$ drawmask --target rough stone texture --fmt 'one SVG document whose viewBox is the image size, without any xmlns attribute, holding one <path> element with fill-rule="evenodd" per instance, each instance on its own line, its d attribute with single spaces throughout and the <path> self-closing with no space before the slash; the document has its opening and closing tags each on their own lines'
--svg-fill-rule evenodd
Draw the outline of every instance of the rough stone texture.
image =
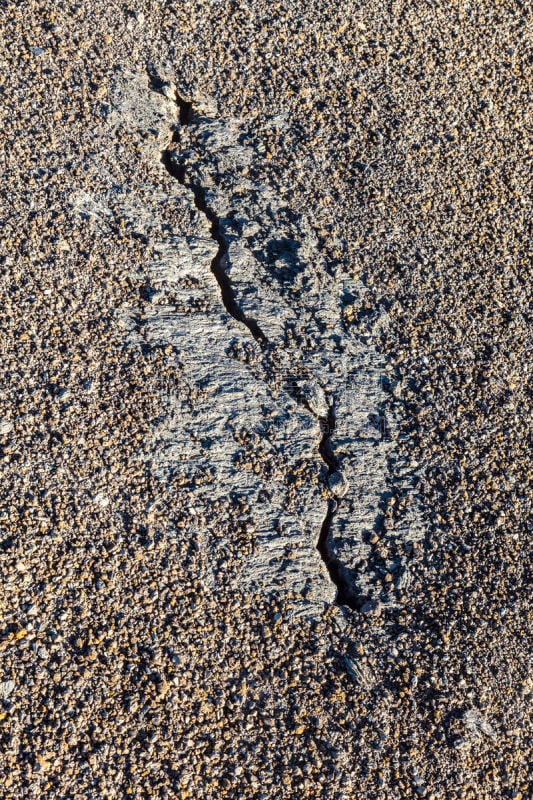
<svg viewBox="0 0 533 800">
<path fill-rule="evenodd" d="M 216 500 L 230 502 L 237 496 L 250 507 L 255 539 L 254 555 L 245 563 L 239 580 L 250 589 L 291 591 L 301 596 L 301 613 L 312 614 L 336 595 L 316 547 L 322 534 L 329 561 L 336 565 L 335 579 L 343 581 L 343 594 L 361 607 L 374 596 L 386 601 L 393 585 L 382 587 L 383 570 L 370 567 L 370 537 L 380 527 L 381 505 L 388 491 L 387 474 L 393 428 L 381 410 L 385 396 L 380 385 L 384 364 L 372 346 L 346 330 L 344 309 L 365 292 L 359 283 L 335 277 L 320 254 L 305 214 L 295 214 L 262 180 L 263 151 L 239 122 L 202 115 L 192 103 L 190 122 L 180 122 L 175 87 L 153 75 L 125 73 L 115 79 L 104 137 L 120 126 L 134 130 L 152 185 L 144 181 L 141 192 L 152 200 L 147 206 L 133 193 L 117 200 L 114 214 L 124 215 L 131 233 L 150 243 L 155 257 L 146 263 L 144 295 L 148 302 L 140 335 L 135 315 L 122 317 L 131 335 L 151 347 L 170 347 L 182 387 L 168 403 L 168 419 L 158 425 L 151 451 L 156 475 L 162 480 L 176 472 L 195 489 L 195 511 L 200 518 Z M 73 203 L 81 213 L 110 217 L 109 200 L 115 190 L 111 185 L 97 197 L 78 196 Z M 327 475 L 330 464 L 343 470 L 350 490 L 328 514 Z M 167 158 L 177 180 L 170 193 L 161 192 L 160 179 Z M 253 322 L 251 329 L 223 309 L 224 294 L 228 292 L 237 316 Z M 171 228 L 159 215 L 165 204 L 175 206 L 176 221 Z M 229 281 L 223 289 L 210 269 L 214 258 Z M 216 105 L 204 97 L 197 106 L 218 115 Z M 400 582 L 406 563 L 394 563 L 395 581 Z M 328 464 L 319 449 L 326 446 Z M 419 531 L 406 530 L 413 540 Z"/>
<path fill-rule="evenodd" d="M 220 266 L 229 279 L 236 303 L 246 319 L 253 320 L 266 340 L 264 350 L 264 382 L 284 388 L 323 422 L 330 461 L 345 472 L 350 490 L 331 516 L 326 544 L 331 559 L 339 565 L 349 593 L 362 604 L 381 590 L 374 585 L 380 576 L 369 568 L 371 534 L 380 528 L 381 504 L 388 492 L 388 460 L 393 450 L 394 420 L 388 421 L 383 408 L 385 398 L 381 383 L 385 364 L 371 343 L 350 331 L 345 322 L 345 308 L 361 301 L 366 292 L 362 284 L 334 271 L 318 250 L 318 241 L 304 213 L 295 211 L 265 181 L 265 149 L 237 119 L 221 120 L 215 103 L 206 104 L 210 114 L 197 110 L 193 101 L 188 122 L 177 125 L 169 161 L 184 184 L 192 187 L 216 225 L 225 247 Z M 404 531 L 407 539 L 418 541 L 424 532 L 414 516 Z M 398 582 L 406 565 L 400 561 L 393 565 Z M 305 502 L 296 513 L 303 521 L 310 507 Z M 375 322 L 376 327 L 387 323 L 384 313 Z M 298 438 L 298 426 L 293 424 L 290 435 Z M 297 449 L 290 458 L 303 459 Z M 290 418 L 292 411 L 288 408 L 284 416 Z"/>
<path fill-rule="evenodd" d="M 0 174 L 1 436 L 0 560 L 4 590 L 0 598 L 0 779 L 5 798 L 254 798 L 522 800 L 531 796 L 533 738 L 531 724 L 531 372 L 530 133 L 532 68 L 529 5 L 522 3 L 366 2 L 154 0 L 24 0 L 3 3 L 0 55 Z M 209 501 L 209 473 L 194 478 L 152 460 L 199 398 L 183 379 L 172 345 L 148 344 L 149 324 L 159 303 L 183 314 L 225 319 L 218 293 L 209 307 L 204 286 L 175 302 L 163 284 L 166 264 L 189 257 L 181 237 L 200 237 L 199 254 L 211 248 L 212 231 L 177 180 L 160 168 L 157 155 L 167 136 L 167 115 L 157 98 L 149 131 L 127 122 L 129 76 L 142 73 L 174 83 L 199 116 L 238 125 L 254 155 L 265 148 L 257 179 L 282 206 L 306 218 L 318 257 L 339 283 L 358 282 L 342 313 L 350 336 L 387 357 L 381 383 L 387 400 L 378 413 L 390 427 L 389 487 L 362 574 L 384 587 L 358 611 L 329 604 L 304 605 L 299 592 L 244 588 L 243 571 L 258 553 L 253 506 L 241 497 Z M 236 360 L 258 379 L 268 364 L 250 329 L 226 315 L 241 337 Z M 305 375 L 290 398 L 322 419 L 327 395 Z M 324 436 L 314 471 L 294 476 L 308 486 L 326 486 Z M 415 539 L 420 507 L 426 536 Z M 225 198 L 233 204 L 233 177 Z"/>
<path fill-rule="evenodd" d="M 180 374 L 180 389 L 162 399 L 167 402 L 167 414 L 154 431 L 153 441 L 148 443 L 146 457 L 152 457 L 154 473 L 162 482 L 172 475 L 194 488 L 194 512 L 197 519 L 208 513 L 209 506 L 219 501 L 231 506 L 237 498 L 251 507 L 248 526 L 256 541 L 253 555 L 244 563 L 238 579 L 248 589 L 291 591 L 302 597 L 302 613 L 313 614 L 334 600 L 335 592 L 316 547 L 327 505 L 323 495 L 323 467 L 318 449 L 321 433 L 318 420 L 287 393 L 283 380 L 274 380 L 263 361 L 261 349 L 248 330 L 225 311 L 219 286 L 210 266 L 218 251 L 206 216 L 195 208 L 193 193 L 176 182 L 171 193 L 161 193 L 160 182 L 166 173 L 161 160 L 177 123 L 178 107 L 154 89 L 145 73 L 120 75 L 114 84 L 109 124 L 112 129 L 117 123 L 135 132 L 153 184 L 144 184 L 142 196 L 157 199 L 148 205 L 129 198 L 117 208 L 134 234 L 150 241 L 156 259 L 146 262 L 144 296 L 148 301 L 141 334 L 134 315 L 122 315 L 131 341 L 141 341 L 150 347 L 170 347 L 175 370 Z M 159 212 L 166 203 L 176 206 L 174 225 L 170 228 Z M 261 309 L 261 322 L 267 330 L 270 311 Z M 207 536 L 205 557 L 208 562 L 212 556 Z M 149 131 L 154 134 L 143 147 L 143 138 Z M 253 289 L 253 276 L 249 276 L 249 286 Z"/>
</svg>

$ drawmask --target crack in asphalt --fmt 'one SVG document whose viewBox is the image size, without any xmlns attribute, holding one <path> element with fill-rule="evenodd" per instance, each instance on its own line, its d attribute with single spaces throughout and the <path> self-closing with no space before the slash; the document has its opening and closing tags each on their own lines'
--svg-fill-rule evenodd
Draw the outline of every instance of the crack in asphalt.
<svg viewBox="0 0 533 800">
<path fill-rule="evenodd" d="M 176 129 L 172 135 L 171 144 L 161 153 L 161 161 L 170 175 L 193 193 L 195 207 L 208 219 L 212 239 L 217 243 L 218 249 L 211 263 L 211 270 L 219 286 L 223 304 L 226 310 L 234 319 L 247 327 L 253 337 L 260 345 L 264 353 L 268 353 L 270 343 L 256 320 L 247 317 L 237 303 L 230 279 L 224 269 L 224 264 L 228 251 L 228 246 L 223 234 L 218 217 L 208 204 L 205 189 L 188 180 L 185 166 L 175 164 L 171 157 L 179 140 L 179 133 Z M 317 541 L 316 547 L 327 569 L 330 579 L 337 589 L 336 604 L 348 606 L 353 609 L 361 609 L 361 599 L 356 596 L 348 578 L 346 569 L 340 560 L 333 555 L 330 543 L 333 517 L 341 500 L 337 498 L 328 498 L 327 509 Z M 320 417 L 305 404 L 308 409 L 319 421 L 322 431 L 322 436 L 318 447 L 320 455 L 327 468 L 325 481 L 327 486 L 329 477 L 340 468 L 332 450 L 331 438 L 335 428 L 335 411 L 333 402 L 329 407 L 327 418 Z M 174 100 L 178 110 L 179 125 L 186 125 L 194 119 L 193 104 L 181 98 L 176 90 Z M 157 91 L 161 91 L 162 85 L 152 77 L 152 86 Z M 269 359 L 271 368 L 275 370 L 274 359 Z M 301 403 L 301 398 L 296 397 L 297 402 Z"/>
<path fill-rule="evenodd" d="M 329 498 L 328 502 L 327 511 L 322 524 L 317 544 L 317 548 L 326 567 L 332 583 L 337 587 L 336 604 L 347 606 L 354 610 L 360 610 L 367 599 L 362 598 L 356 594 L 349 579 L 346 568 L 340 559 L 333 555 L 330 540 L 333 518 L 341 502 L 341 498 Z M 333 452 L 331 440 L 335 430 L 336 420 L 334 400 L 332 401 L 325 420 L 319 419 L 323 432 L 319 447 L 319 451 L 322 459 L 327 466 L 326 484 L 331 476 L 339 470 L 339 463 Z"/>
<path fill-rule="evenodd" d="M 206 201 L 206 192 L 204 188 L 193 183 L 187 181 L 185 167 L 174 164 L 171 157 L 173 147 L 164 150 L 162 154 L 162 162 L 171 176 L 193 193 L 195 206 L 207 219 L 210 225 L 211 238 L 218 244 L 218 250 L 211 263 L 211 270 L 218 283 L 224 307 L 234 319 L 246 326 L 256 341 L 263 347 L 267 344 L 267 338 L 255 320 L 247 317 L 237 304 L 231 282 L 223 267 L 223 261 L 227 257 L 228 247 L 221 230 L 218 218 Z M 192 117 L 192 104 L 184 100 L 176 93 L 175 101 L 179 111 L 179 120 L 181 125 L 186 125 Z M 174 145 L 178 140 L 178 135 L 176 130 L 171 138 Z"/>
</svg>

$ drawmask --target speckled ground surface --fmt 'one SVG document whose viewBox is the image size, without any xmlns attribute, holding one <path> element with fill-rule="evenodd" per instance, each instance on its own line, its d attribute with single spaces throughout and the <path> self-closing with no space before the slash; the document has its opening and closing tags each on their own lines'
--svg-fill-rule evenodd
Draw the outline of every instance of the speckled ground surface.
<svg viewBox="0 0 533 800">
<path fill-rule="evenodd" d="M 531 6 L 523 3 L 367 3 L 95 2 L 3 2 L 0 7 L 1 154 L 0 191 L 2 492 L 0 550 L 3 580 L 0 655 L 2 797 L 11 798 L 383 798 L 527 798 L 531 796 L 531 333 Z M 329 605 L 312 620 L 294 613 L 299 597 L 243 589 L 240 570 L 254 549 L 253 508 L 216 500 L 205 515 L 197 489 L 175 472 L 162 479 L 153 472 L 155 436 L 182 387 L 171 348 L 146 345 L 148 243 L 123 211 L 128 190 L 148 204 L 151 173 L 142 160 L 143 132 L 109 124 L 117 75 L 155 73 L 176 84 L 181 95 L 216 97 L 221 118 L 238 117 L 265 145 L 264 178 L 296 213 L 304 208 L 331 271 L 360 281 L 368 290 L 346 314 L 347 330 L 378 349 L 389 362 L 391 403 L 402 408 L 395 451 L 414 470 L 425 535 L 410 554 L 410 584 L 371 614 Z M 372 550 L 375 564 L 387 565 L 392 531 L 408 498 L 392 494 Z M 175 180 L 160 172 L 161 192 L 181 196 Z M 186 223 L 185 212 L 167 208 L 169 230 Z M 91 210 L 80 214 L 80 197 L 91 199 Z"/>
</svg>

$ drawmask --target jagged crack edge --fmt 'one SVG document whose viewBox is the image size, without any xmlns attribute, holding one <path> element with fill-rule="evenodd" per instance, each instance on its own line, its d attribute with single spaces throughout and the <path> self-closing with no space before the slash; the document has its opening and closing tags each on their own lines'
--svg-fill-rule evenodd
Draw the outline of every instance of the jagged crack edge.
<svg viewBox="0 0 533 800">
<path fill-rule="evenodd" d="M 336 603 L 342 606 L 347 606 L 354 610 L 360 610 L 368 599 L 355 593 L 353 583 L 347 569 L 333 553 L 331 546 L 331 535 L 334 516 L 341 501 L 329 498 L 327 511 L 322 524 L 317 544 L 317 549 L 328 571 L 331 580 L 337 588 Z M 335 407 L 333 402 L 329 408 L 328 417 L 324 420 L 320 420 L 320 424 L 323 425 L 323 433 L 319 446 L 319 451 L 322 458 L 327 467 L 326 481 L 340 466 L 333 452 L 331 441 L 335 428 L 336 422 Z"/>
<path fill-rule="evenodd" d="M 208 219 L 212 239 L 218 244 L 218 250 L 210 265 L 211 271 L 218 283 L 224 307 L 233 318 L 246 326 L 256 341 L 263 347 L 267 344 L 267 338 L 259 326 L 257 321 L 246 316 L 236 302 L 234 293 L 230 280 L 223 267 L 223 262 L 228 252 L 228 246 L 222 231 L 218 218 L 206 201 L 206 192 L 204 188 L 187 180 L 185 168 L 175 164 L 172 159 L 173 148 L 169 147 L 162 151 L 161 161 L 171 176 L 193 193 L 195 207 Z M 176 94 L 176 103 L 178 107 L 180 124 L 187 124 L 192 119 L 192 104 L 182 99 Z M 177 132 L 173 132 L 172 143 L 177 142 Z"/>
<path fill-rule="evenodd" d="M 236 320 L 246 326 L 254 338 L 264 349 L 268 342 L 267 338 L 255 320 L 248 318 L 237 304 L 231 282 L 223 267 L 223 262 L 229 250 L 217 216 L 207 203 L 205 188 L 187 180 L 185 168 L 174 163 L 172 159 L 172 145 L 178 141 L 178 132 L 174 131 L 171 141 L 171 146 L 162 151 L 161 162 L 169 174 L 192 193 L 196 208 L 208 219 L 211 235 L 219 247 L 211 263 L 211 270 L 219 286 L 223 304 L 228 313 Z M 329 499 L 326 513 L 321 528 L 316 547 L 328 571 L 331 581 L 337 588 L 336 604 L 360 610 L 366 601 L 355 593 L 346 568 L 339 559 L 333 555 L 330 543 L 333 517 L 338 506 L 339 500 Z M 332 403 L 326 421 L 320 420 L 320 424 L 324 426 L 319 446 L 320 455 L 327 468 L 327 476 L 331 475 L 339 466 L 332 452 L 331 438 L 335 428 L 335 411 Z M 186 125 L 193 120 L 193 104 L 179 96 L 177 91 L 175 97 L 180 125 Z M 157 91 L 161 88 L 158 79 L 150 75 L 153 88 Z"/>
</svg>

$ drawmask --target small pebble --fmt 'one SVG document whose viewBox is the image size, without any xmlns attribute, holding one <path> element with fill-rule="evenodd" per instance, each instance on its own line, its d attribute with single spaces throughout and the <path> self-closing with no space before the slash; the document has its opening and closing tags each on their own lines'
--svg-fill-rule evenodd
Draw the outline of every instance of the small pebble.
<svg viewBox="0 0 533 800">
<path fill-rule="evenodd" d="M 328 486 L 331 492 L 337 497 L 341 498 L 345 496 L 349 488 L 348 482 L 344 475 L 341 471 L 336 471 L 328 476 Z"/>
</svg>

